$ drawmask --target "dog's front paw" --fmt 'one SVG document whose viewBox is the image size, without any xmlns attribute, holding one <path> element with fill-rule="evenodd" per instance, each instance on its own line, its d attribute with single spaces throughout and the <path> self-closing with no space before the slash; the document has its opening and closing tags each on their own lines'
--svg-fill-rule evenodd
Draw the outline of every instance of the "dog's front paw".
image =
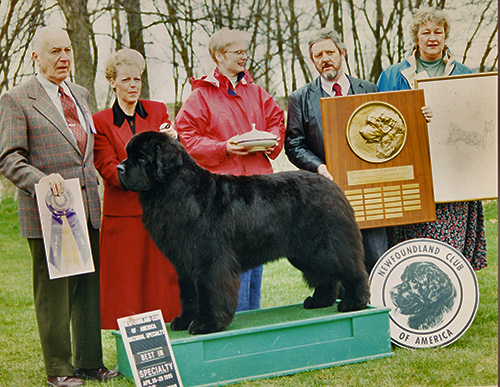
<svg viewBox="0 0 500 387">
<path fill-rule="evenodd" d="M 184 319 L 179 316 L 180 317 L 176 317 L 171 321 L 170 325 L 170 329 L 173 331 L 182 331 L 187 330 L 192 321 L 191 319 Z"/>
<path fill-rule="evenodd" d="M 225 327 L 221 327 L 211 324 L 206 324 L 202 322 L 195 320 L 193 321 L 192 321 L 188 329 L 188 332 L 193 335 L 202 334 L 206 334 L 220 331 Z"/>
<path fill-rule="evenodd" d="M 306 309 L 314 309 L 316 308 L 314 298 L 310 296 L 306 298 L 303 303 L 303 307 Z"/>
<path fill-rule="evenodd" d="M 332 300 L 328 301 L 324 300 L 320 300 L 317 298 L 310 296 L 304 300 L 303 305 L 305 309 L 312 309 L 329 307 L 333 305 L 334 301 Z"/>
<path fill-rule="evenodd" d="M 361 310 L 366 308 L 368 303 L 364 302 L 343 301 L 340 301 L 337 308 L 339 312 L 345 312 Z"/>
</svg>

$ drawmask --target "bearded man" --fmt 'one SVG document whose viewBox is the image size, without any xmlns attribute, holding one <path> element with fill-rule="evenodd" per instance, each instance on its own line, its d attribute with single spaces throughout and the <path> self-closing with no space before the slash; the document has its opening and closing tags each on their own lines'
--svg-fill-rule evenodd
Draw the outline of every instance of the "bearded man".
<svg viewBox="0 0 500 387">
<path fill-rule="evenodd" d="M 347 95 L 379 92 L 375 84 L 345 74 L 343 64 L 346 52 L 345 46 L 336 32 L 330 29 L 323 29 L 313 32 L 308 43 L 310 58 L 315 67 L 320 75 L 315 80 L 292 93 L 289 100 L 285 147 L 286 153 L 290 161 L 299 168 L 318 173 L 333 181 L 325 162 L 325 151 L 321 115 L 320 98 L 329 97 L 339 97 Z M 362 229 L 365 254 L 365 264 L 369 274 L 379 257 L 387 250 L 386 228 Z"/>
</svg>

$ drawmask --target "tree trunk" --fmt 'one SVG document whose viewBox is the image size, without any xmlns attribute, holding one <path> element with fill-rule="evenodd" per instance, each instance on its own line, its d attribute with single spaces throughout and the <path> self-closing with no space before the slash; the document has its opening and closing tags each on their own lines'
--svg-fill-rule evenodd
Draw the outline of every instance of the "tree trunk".
<svg viewBox="0 0 500 387">
<path fill-rule="evenodd" d="M 146 53 L 143 32 L 144 29 L 141 14 L 140 0 L 124 0 L 123 4 L 127 17 L 127 21 L 130 45 L 131 48 L 141 53 L 145 59 L 147 58 Z M 146 99 L 150 99 L 150 94 L 148 74 L 147 64 L 142 75 L 142 87 L 141 98 Z"/>
<path fill-rule="evenodd" d="M 98 112 L 94 84 L 95 84 L 97 60 L 95 53 L 91 51 L 91 47 L 90 43 L 93 38 L 93 31 L 88 13 L 86 0 L 57 0 L 65 16 L 68 34 L 71 40 L 74 53 L 74 66 L 75 70 L 74 79 L 76 83 L 86 88 L 90 93 L 90 107 L 92 113 Z"/>
</svg>

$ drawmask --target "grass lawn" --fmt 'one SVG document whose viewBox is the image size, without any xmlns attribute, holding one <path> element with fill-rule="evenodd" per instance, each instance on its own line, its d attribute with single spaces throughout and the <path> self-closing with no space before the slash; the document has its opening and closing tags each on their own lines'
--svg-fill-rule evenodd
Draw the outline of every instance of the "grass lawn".
<svg viewBox="0 0 500 387">
<path fill-rule="evenodd" d="M 496 200 L 484 202 L 488 252 L 488 267 L 477 273 L 480 290 L 480 305 L 474 322 L 464 335 L 448 347 L 422 350 L 408 350 L 393 346 L 394 357 L 325 369 L 276 378 L 244 382 L 234 385 L 239 387 L 256 386 L 385 386 L 389 387 L 416 386 L 497 386 L 498 353 L 498 209 Z M 15 203 L 9 198 L 0 202 L 0 359 L 0 387 L 9 386 L 21 387 L 46 385 L 45 371 L 39 342 L 32 296 L 31 259 L 26 240 L 20 238 Z M 264 272 L 262 307 L 270 307 L 301 302 L 309 292 L 302 282 L 300 272 L 283 260 L 266 266 Z M 114 340 L 110 332 L 103 330 L 103 340 L 105 364 L 113 369 L 117 361 Z M 122 378 L 103 384 L 107 387 L 135 386 L 132 381 Z M 87 386 L 100 386 L 95 382 L 86 382 Z"/>
</svg>

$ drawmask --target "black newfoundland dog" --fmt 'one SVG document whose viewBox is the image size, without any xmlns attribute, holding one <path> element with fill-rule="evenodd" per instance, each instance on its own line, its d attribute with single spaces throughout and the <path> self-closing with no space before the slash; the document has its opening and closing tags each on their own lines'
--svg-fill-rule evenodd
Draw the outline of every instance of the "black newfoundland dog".
<svg viewBox="0 0 500 387">
<path fill-rule="evenodd" d="M 138 192 L 143 211 L 143 221 L 154 242 L 173 265 L 178 273 L 182 311 L 171 323 L 171 330 L 188 330 L 192 335 L 220 331 L 231 323 L 237 306 L 240 274 L 255 266 L 284 257 L 302 272 L 307 283 L 315 293 L 302 303 L 307 309 L 333 306 L 341 281 L 346 294 L 338 305 L 338 310 L 343 312 L 365 309 L 370 298 L 367 272 L 364 265 L 362 237 L 349 202 L 336 184 L 317 174 L 305 171 L 285 172 L 267 175 L 239 176 L 213 174 L 198 165 L 179 142 L 162 133 L 146 132 L 134 136 L 127 145 L 127 158 L 117 168 L 120 183 L 123 189 Z"/>
</svg>

